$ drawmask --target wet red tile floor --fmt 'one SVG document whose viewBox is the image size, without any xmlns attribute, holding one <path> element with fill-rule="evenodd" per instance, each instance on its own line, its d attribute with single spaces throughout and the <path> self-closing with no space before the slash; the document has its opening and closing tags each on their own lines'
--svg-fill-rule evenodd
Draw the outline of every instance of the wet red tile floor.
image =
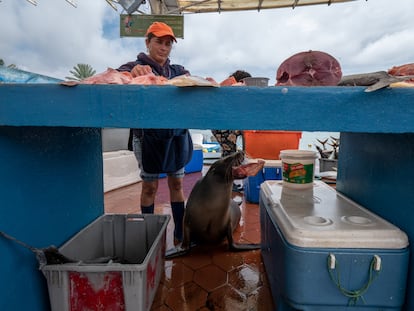
<svg viewBox="0 0 414 311">
<path fill-rule="evenodd" d="M 228 251 L 226 242 L 218 246 L 195 246 L 188 255 L 170 260 L 165 260 L 165 270 L 152 305 L 151 310 L 157 311 L 230 310 L 255 310 L 266 311 L 275 309 L 261 256 L 260 250 L 233 253 Z M 141 189 L 141 184 L 138 183 L 108 192 L 104 195 L 105 213 L 140 213 L 139 202 L 139 196 Z M 241 242 L 260 243 L 260 229 L 259 208 L 258 204 L 252 204 L 245 201 L 242 194 L 234 192 L 233 196 L 242 196 L 243 201 L 241 205 L 242 217 L 239 226 L 234 233 L 234 241 Z M 155 204 L 155 214 L 171 214 L 167 183 L 165 178 L 160 180 L 159 189 Z M 209 167 L 205 166 L 202 172 L 187 174 L 184 179 L 184 193 L 188 196 L 194 184 Z M 174 224 L 171 220 L 167 228 L 166 249 L 173 247 L 173 234 Z"/>
</svg>

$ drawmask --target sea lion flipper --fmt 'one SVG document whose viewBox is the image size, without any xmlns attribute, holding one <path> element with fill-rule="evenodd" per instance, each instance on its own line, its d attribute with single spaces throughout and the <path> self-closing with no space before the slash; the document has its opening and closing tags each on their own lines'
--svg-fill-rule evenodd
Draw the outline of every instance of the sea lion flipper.
<svg viewBox="0 0 414 311">
<path fill-rule="evenodd" d="M 229 250 L 234 252 L 243 251 L 260 249 L 261 248 L 261 244 L 250 243 L 242 244 L 232 242 L 234 243 L 230 244 L 229 245 Z"/>
<path fill-rule="evenodd" d="M 179 245 L 174 248 L 167 250 L 165 255 L 165 259 L 170 259 L 185 255 L 185 254 L 189 253 L 190 249 L 195 244 L 191 243 L 190 233 L 190 229 L 188 225 L 186 223 L 186 219 L 184 219 L 183 238 L 183 239 L 180 245 Z"/>
<path fill-rule="evenodd" d="M 242 244 L 241 244 L 234 242 L 233 235 L 233 227 L 232 229 L 230 224 L 229 223 L 227 233 L 227 237 L 229 248 L 229 250 L 234 252 L 252 250 L 259 249 L 261 248 L 261 244 L 250 243 Z"/>
<path fill-rule="evenodd" d="M 229 234 L 232 236 L 232 234 L 239 224 L 241 217 L 241 212 L 239 207 L 239 203 L 233 200 L 231 200 L 230 203 L 230 224 L 231 232 L 226 233 Z"/>
</svg>

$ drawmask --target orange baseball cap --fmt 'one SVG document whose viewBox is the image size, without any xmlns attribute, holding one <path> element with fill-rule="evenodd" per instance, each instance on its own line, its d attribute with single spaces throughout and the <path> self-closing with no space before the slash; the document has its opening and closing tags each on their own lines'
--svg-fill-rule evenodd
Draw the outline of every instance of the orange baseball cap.
<svg viewBox="0 0 414 311">
<path fill-rule="evenodd" d="M 153 22 L 149 27 L 147 30 L 146 35 L 147 36 L 151 33 L 157 37 L 170 36 L 172 37 L 175 42 L 177 42 L 173 31 L 171 27 L 166 24 L 162 22 Z"/>
</svg>

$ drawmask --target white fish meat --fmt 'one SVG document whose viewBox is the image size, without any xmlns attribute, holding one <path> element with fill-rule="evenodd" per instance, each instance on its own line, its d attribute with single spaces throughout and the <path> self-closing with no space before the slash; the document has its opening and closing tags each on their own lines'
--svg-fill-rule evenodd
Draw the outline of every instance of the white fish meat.
<svg viewBox="0 0 414 311">
<path fill-rule="evenodd" d="M 186 75 L 183 75 L 172 78 L 164 84 L 177 86 L 181 87 L 196 86 L 199 86 L 219 87 L 218 83 L 211 79 L 206 79 L 198 76 Z"/>
</svg>

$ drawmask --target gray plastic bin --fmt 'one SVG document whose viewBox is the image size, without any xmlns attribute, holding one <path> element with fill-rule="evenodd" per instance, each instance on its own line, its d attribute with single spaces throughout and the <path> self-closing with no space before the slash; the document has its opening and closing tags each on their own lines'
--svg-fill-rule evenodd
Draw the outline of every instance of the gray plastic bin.
<svg viewBox="0 0 414 311">
<path fill-rule="evenodd" d="M 62 254 L 80 262 L 57 265 L 48 265 L 40 267 L 47 280 L 51 307 L 52 311 L 95 310 L 150 310 L 157 289 L 164 270 L 164 259 L 166 243 L 166 230 L 170 217 L 169 215 L 133 215 L 107 214 L 100 217 L 83 229 L 59 249 Z M 109 256 L 115 260 L 100 264 L 88 264 L 87 261 Z"/>
</svg>

